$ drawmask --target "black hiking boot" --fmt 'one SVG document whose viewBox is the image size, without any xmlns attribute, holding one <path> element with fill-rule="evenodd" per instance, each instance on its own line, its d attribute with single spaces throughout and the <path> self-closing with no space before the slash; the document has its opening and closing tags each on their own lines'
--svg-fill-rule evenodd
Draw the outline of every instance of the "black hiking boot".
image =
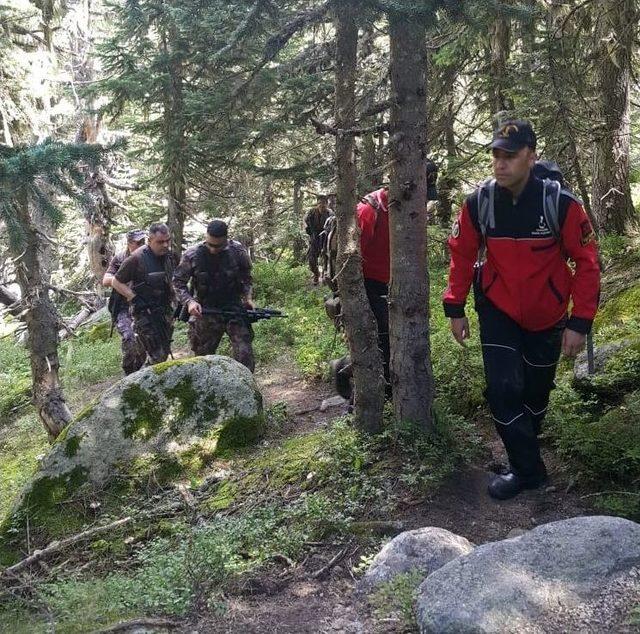
<svg viewBox="0 0 640 634">
<path fill-rule="evenodd" d="M 546 469 L 543 466 L 539 473 L 534 476 L 526 478 L 520 476 L 513 472 L 509 472 L 503 475 L 498 475 L 494 476 L 488 486 L 489 495 L 494 499 L 503 500 L 511 499 L 524 490 L 539 488 L 547 484 L 548 480 Z"/>
</svg>

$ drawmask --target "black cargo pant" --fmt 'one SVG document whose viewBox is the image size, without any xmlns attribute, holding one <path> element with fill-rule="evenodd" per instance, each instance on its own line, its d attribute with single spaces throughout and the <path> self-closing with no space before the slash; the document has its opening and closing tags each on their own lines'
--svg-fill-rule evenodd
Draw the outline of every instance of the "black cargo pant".
<svg viewBox="0 0 640 634">
<path fill-rule="evenodd" d="M 389 326 L 388 291 L 388 285 L 376 280 L 365 278 L 364 283 L 365 289 L 369 303 L 377 324 L 378 334 L 378 344 L 382 354 L 383 362 L 384 377 L 387 385 L 387 392 L 390 392 L 390 375 L 389 371 L 390 357 Z"/>
<path fill-rule="evenodd" d="M 139 339 L 135 336 L 133 320 L 128 307 L 118 313 L 116 319 L 116 327 L 121 337 L 122 365 L 123 371 L 127 375 L 138 370 L 143 366 L 146 359 L 146 352 Z"/>
<path fill-rule="evenodd" d="M 160 308 L 149 311 L 134 312 L 134 329 L 136 337 L 142 346 L 146 354 L 146 365 L 152 365 L 166 361 L 171 351 L 171 340 L 173 333 L 173 319 L 172 315 L 173 311 L 169 308 Z"/>
<path fill-rule="evenodd" d="M 544 465 L 541 458 L 538 437 L 548 404 L 550 392 L 553 387 L 566 317 L 548 330 L 533 332 L 525 330 L 485 298 L 476 295 L 476 309 L 478 313 L 486 383 L 486 396 L 496 428 L 504 444 L 513 472 L 524 478 L 535 477 L 543 473 Z"/>
</svg>

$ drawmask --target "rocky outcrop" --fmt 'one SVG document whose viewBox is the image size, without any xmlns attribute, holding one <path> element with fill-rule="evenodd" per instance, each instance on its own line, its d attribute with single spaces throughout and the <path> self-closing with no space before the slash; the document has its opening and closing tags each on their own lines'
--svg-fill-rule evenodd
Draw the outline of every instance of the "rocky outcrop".
<svg viewBox="0 0 640 634">
<path fill-rule="evenodd" d="M 147 368 L 126 377 L 105 392 L 98 401 L 81 412 L 59 437 L 32 480 L 22 493 L 14 514 L 27 513 L 34 520 L 71 495 L 82 486 L 89 491 L 101 491 L 117 476 L 122 480 L 149 463 L 179 467 L 183 456 L 206 444 L 210 451 L 248 444 L 256 440 L 262 432 L 262 397 L 249 370 L 232 359 L 221 356 L 207 356 L 170 361 Z"/>
<path fill-rule="evenodd" d="M 384 547 L 375 557 L 370 567 L 358 585 L 359 592 L 365 594 L 372 592 L 382 584 L 389 582 L 401 574 L 416 572 L 425 577 L 457 557 L 467 554 L 473 550 L 474 545 L 466 539 L 442 528 L 429 527 L 403 532 L 388 543 Z"/>
<path fill-rule="evenodd" d="M 418 625 L 422 633 L 539 633 L 581 631 L 596 632 L 615 631 L 624 610 L 630 611 L 640 600 L 640 525 L 623 518 L 597 516 L 575 518 L 540 526 L 519 537 L 481 545 L 466 555 L 457 558 L 428 576 L 419 588 L 417 604 Z"/>
</svg>

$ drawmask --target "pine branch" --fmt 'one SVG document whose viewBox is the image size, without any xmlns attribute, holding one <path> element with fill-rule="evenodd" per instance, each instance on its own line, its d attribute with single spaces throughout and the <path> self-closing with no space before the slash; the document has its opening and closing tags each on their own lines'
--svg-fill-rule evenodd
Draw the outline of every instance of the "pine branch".
<svg viewBox="0 0 640 634">
<path fill-rule="evenodd" d="M 323 135 L 328 134 L 334 136 L 359 136 L 372 133 L 378 133 L 389 130 L 389 124 L 387 123 L 378 124 L 367 128 L 359 128 L 339 129 L 334 126 L 331 126 L 311 117 L 310 120 L 315 129 L 318 134 Z"/>
</svg>

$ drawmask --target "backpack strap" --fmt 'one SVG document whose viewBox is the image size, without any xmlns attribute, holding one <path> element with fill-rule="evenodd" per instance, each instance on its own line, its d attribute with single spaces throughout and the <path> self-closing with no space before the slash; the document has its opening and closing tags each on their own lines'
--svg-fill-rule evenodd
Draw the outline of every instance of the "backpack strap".
<svg viewBox="0 0 640 634">
<path fill-rule="evenodd" d="M 561 243 L 562 241 L 560 222 L 560 196 L 564 195 L 582 205 L 582 201 L 576 197 L 573 193 L 566 189 L 562 188 L 558 181 L 551 179 L 543 179 L 543 211 L 546 222 L 555 240 Z"/>
<path fill-rule="evenodd" d="M 476 267 L 479 267 L 484 259 L 486 248 L 486 234 L 488 228 L 495 229 L 495 189 L 496 181 L 493 177 L 485 181 L 477 188 L 477 194 L 478 222 L 481 234 L 481 243 L 478 252 Z"/>
<path fill-rule="evenodd" d="M 543 212 L 545 220 L 555 240 L 561 242 L 561 237 L 559 219 L 559 208 L 560 196 L 562 189 L 558 181 L 547 178 L 543 180 Z"/>
</svg>

